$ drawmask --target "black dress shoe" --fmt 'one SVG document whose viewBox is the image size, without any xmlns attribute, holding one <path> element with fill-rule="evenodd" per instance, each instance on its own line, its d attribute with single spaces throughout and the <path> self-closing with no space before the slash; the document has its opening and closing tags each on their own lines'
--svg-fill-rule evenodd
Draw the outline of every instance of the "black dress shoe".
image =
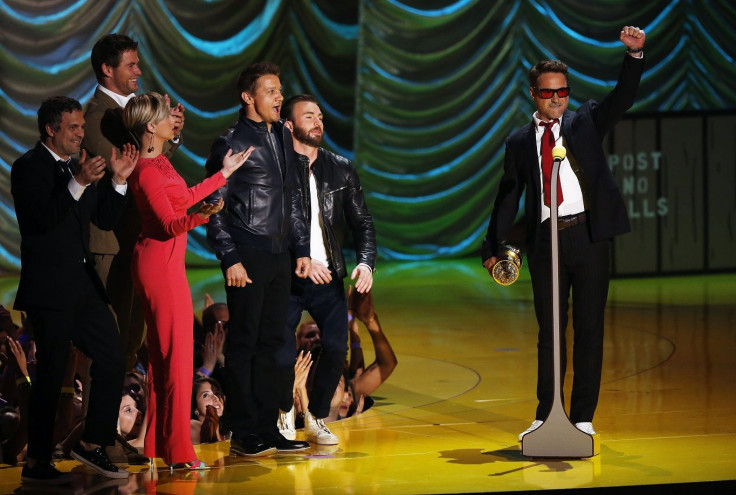
<svg viewBox="0 0 736 495">
<path fill-rule="evenodd" d="M 77 444 L 71 451 L 71 456 L 82 463 L 109 478 L 120 479 L 129 477 L 129 472 L 123 469 L 118 468 L 115 464 L 111 462 L 103 449 L 99 447 L 89 451 L 84 449 L 81 444 Z"/>
<path fill-rule="evenodd" d="M 21 484 L 56 485 L 70 483 L 73 477 L 68 473 L 61 472 L 55 469 L 53 465 L 47 462 L 39 462 L 31 468 L 27 464 L 22 468 L 21 477 Z"/>
<path fill-rule="evenodd" d="M 253 434 L 249 434 L 241 438 L 231 438 L 230 456 L 257 457 L 271 455 L 277 452 L 276 448 L 263 441 L 263 439 L 257 435 Z"/>
<path fill-rule="evenodd" d="M 286 439 L 280 432 L 264 434 L 264 442 L 276 448 L 277 452 L 299 452 L 308 450 L 310 447 L 309 443 L 304 441 L 294 441 Z"/>
</svg>

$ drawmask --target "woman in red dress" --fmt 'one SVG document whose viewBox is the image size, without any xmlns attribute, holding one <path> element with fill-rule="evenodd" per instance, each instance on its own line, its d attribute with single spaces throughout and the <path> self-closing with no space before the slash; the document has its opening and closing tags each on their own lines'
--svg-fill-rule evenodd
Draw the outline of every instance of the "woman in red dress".
<svg viewBox="0 0 736 495">
<path fill-rule="evenodd" d="M 190 438 L 190 411 L 193 375 L 193 311 L 192 298 L 185 271 L 185 256 L 188 231 L 207 222 L 210 216 L 222 208 L 222 201 L 215 204 L 202 203 L 197 211 L 187 215 L 187 210 L 219 188 L 226 185 L 226 179 L 247 160 L 252 148 L 236 154 L 228 151 L 222 171 L 189 188 L 162 152 L 163 143 L 174 138 L 168 99 L 155 92 L 132 97 L 124 109 L 123 120 L 140 144 L 140 158 L 129 180 L 142 221 L 142 230 L 135 246 L 131 270 L 136 289 L 142 300 L 147 329 L 146 341 L 149 355 L 149 389 L 144 454 L 148 457 L 160 457 L 173 468 L 204 469 L 205 464 L 197 459 Z"/>
</svg>

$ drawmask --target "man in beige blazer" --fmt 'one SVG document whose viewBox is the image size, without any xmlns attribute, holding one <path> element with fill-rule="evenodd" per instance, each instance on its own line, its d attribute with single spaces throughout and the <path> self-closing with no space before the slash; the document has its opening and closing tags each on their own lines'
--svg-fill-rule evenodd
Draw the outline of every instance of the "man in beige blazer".
<svg viewBox="0 0 736 495">
<path fill-rule="evenodd" d="M 108 34 L 99 39 L 92 49 L 91 63 L 99 84 L 85 109 L 86 130 L 82 145 L 90 156 L 103 156 L 108 162 L 113 148 L 120 149 L 125 142 L 132 142 L 139 148 L 146 147 L 148 143 L 136 143 L 123 124 L 122 109 L 139 88 L 138 79 L 142 74 L 139 65 L 137 42 L 122 34 Z M 90 225 L 90 251 L 94 256 L 95 268 L 107 289 L 112 307 L 116 314 L 127 369 L 134 368 L 137 359 L 136 354 L 142 344 L 145 332 L 143 317 L 130 274 L 130 261 L 135 243 L 140 231 L 140 218 L 133 200 L 127 201 L 125 213 L 112 231 L 103 231 Z M 181 130 L 184 124 L 184 108 L 179 104 L 171 110 L 174 117 L 176 138 L 165 145 L 163 152 L 169 158 L 181 142 Z"/>
</svg>

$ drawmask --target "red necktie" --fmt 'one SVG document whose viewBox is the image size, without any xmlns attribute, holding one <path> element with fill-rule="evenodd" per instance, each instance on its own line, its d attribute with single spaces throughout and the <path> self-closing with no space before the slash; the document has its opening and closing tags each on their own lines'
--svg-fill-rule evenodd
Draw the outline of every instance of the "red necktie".
<svg viewBox="0 0 736 495">
<path fill-rule="evenodd" d="M 540 122 L 540 125 L 545 127 L 541 142 L 542 168 L 543 175 L 544 195 L 544 202 L 546 206 L 550 206 L 551 197 L 550 182 L 553 163 L 553 157 L 552 150 L 555 145 L 555 139 L 551 128 L 558 122 L 558 118 L 548 122 Z M 563 203 L 563 198 L 561 184 L 558 176 L 557 190 L 558 206 Z"/>
</svg>

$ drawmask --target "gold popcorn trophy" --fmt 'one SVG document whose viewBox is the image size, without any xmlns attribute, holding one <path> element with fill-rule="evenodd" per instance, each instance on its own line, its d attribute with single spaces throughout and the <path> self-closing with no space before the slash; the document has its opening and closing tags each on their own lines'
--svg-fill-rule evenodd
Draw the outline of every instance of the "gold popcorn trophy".
<svg viewBox="0 0 736 495">
<path fill-rule="evenodd" d="M 499 259 L 492 267 L 492 277 L 497 283 L 503 286 L 507 286 L 513 284 L 518 278 L 522 265 L 522 257 L 519 249 L 510 245 L 505 245 L 505 251 L 500 254 Z"/>
</svg>

